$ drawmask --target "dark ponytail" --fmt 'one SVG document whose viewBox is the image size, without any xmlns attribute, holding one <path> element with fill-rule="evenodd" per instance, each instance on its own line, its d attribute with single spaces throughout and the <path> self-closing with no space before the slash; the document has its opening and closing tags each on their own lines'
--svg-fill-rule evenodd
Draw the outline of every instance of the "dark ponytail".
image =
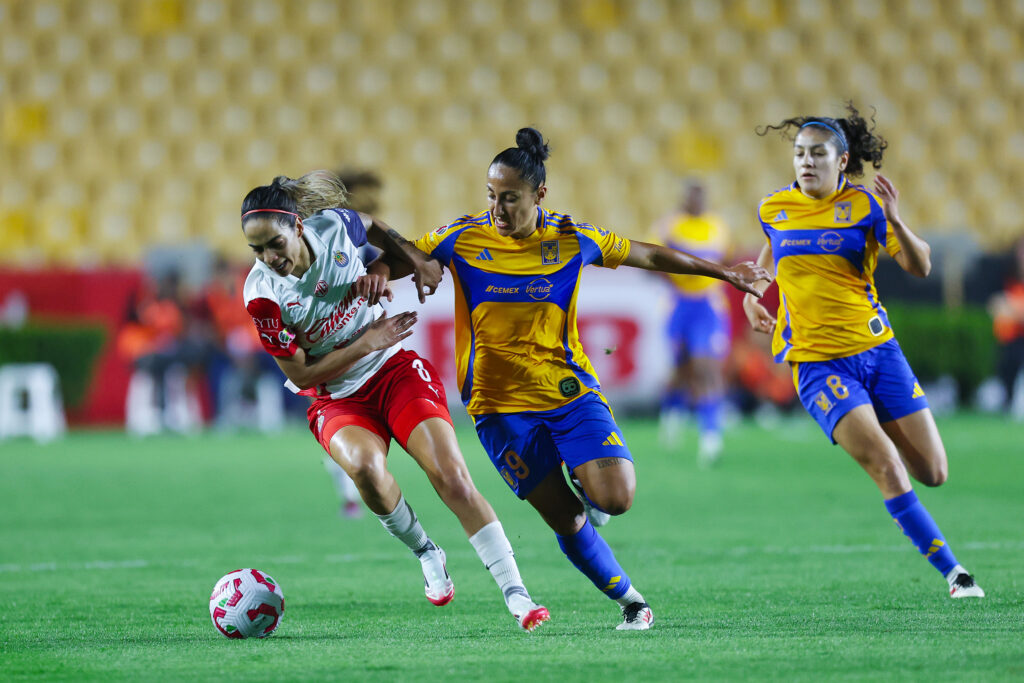
<svg viewBox="0 0 1024 683">
<path fill-rule="evenodd" d="M 881 168 L 883 155 L 888 146 L 887 140 L 874 133 L 875 125 L 874 110 L 869 122 L 862 117 L 851 102 L 847 102 L 847 116 L 843 118 L 835 118 L 815 116 L 795 117 L 784 120 L 776 125 L 761 126 L 756 129 L 757 134 L 762 136 L 773 130 L 778 130 L 784 139 L 793 140 L 800 129 L 808 125 L 816 125 L 832 134 L 832 142 L 839 152 L 849 151 L 849 160 L 844 173 L 850 177 L 858 177 L 864 174 L 864 162 L 869 162 L 876 171 Z M 797 132 L 789 132 L 793 128 Z"/>
<path fill-rule="evenodd" d="M 516 135 L 517 147 L 508 148 L 501 152 L 492 160 L 491 165 L 500 164 L 516 169 L 522 179 L 530 184 L 531 188 L 535 191 L 546 182 L 546 170 L 544 164 L 550 153 L 548 145 L 544 142 L 542 134 L 536 129 L 528 127 L 519 129 Z"/>
</svg>

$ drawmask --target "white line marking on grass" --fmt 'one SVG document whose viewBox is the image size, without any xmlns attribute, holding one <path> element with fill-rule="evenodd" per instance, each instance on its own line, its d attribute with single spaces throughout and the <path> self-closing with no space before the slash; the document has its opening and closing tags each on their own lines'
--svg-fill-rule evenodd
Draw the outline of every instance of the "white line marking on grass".
<svg viewBox="0 0 1024 683">
<path fill-rule="evenodd" d="M 57 571 L 109 570 L 161 567 L 167 568 L 204 566 L 211 560 L 185 559 L 167 561 L 155 560 L 133 559 L 116 561 L 100 560 L 67 563 L 47 562 L 28 564 L 9 563 L 0 565 L 0 573 L 37 573 Z M 915 549 L 909 544 L 879 545 L 868 544 L 836 545 L 789 546 L 740 546 L 719 550 L 705 550 L 703 554 L 736 556 L 757 555 L 825 555 L 842 554 L 911 552 Z M 395 554 L 355 554 L 347 553 L 326 555 L 318 559 L 295 555 L 259 559 L 259 564 L 266 566 L 307 563 L 346 564 L 351 563 L 389 561 L 395 558 Z M 983 541 L 958 543 L 954 548 L 968 550 L 1024 550 L 1024 540 L 995 542 Z"/>
</svg>

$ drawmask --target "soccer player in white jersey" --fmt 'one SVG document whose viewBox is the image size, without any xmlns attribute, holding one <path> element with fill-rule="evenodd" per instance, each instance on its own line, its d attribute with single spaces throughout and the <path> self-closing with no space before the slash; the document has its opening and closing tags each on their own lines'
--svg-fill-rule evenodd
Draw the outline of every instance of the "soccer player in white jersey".
<svg viewBox="0 0 1024 683">
<path fill-rule="evenodd" d="M 411 265 L 421 301 L 439 283 L 442 269 L 419 252 L 394 240 L 397 233 L 372 216 L 337 207 L 345 204 L 345 188 L 336 175 L 318 170 L 295 180 L 283 177 L 249 192 L 242 203 L 242 230 L 257 259 L 243 287 L 245 302 L 266 351 L 272 355 L 288 379 L 289 389 L 314 399 L 308 411 L 310 429 L 326 451 L 354 480 L 364 501 L 390 533 L 404 543 L 421 562 L 427 599 L 437 606 L 449 603 L 455 590 L 446 569 L 444 551 L 430 540 L 385 464 L 392 437 L 419 463 L 443 502 L 455 513 L 482 562 L 501 589 L 508 609 L 523 629 L 530 630 L 549 618 L 547 609 L 533 602 L 523 584 L 510 544 L 491 506 L 475 488 L 455 438 L 442 383 L 432 365 L 412 351 L 402 349 L 401 340 L 409 336 L 417 314 L 408 311 L 389 319 L 378 303 L 381 296 L 391 297 L 385 276 L 368 273 L 356 250 L 368 242 Z"/>
</svg>

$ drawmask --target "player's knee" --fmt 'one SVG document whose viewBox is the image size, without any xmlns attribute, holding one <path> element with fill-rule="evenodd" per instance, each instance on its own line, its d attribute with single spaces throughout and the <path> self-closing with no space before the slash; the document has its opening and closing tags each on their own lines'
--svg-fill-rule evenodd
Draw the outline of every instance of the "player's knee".
<svg viewBox="0 0 1024 683">
<path fill-rule="evenodd" d="M 467 472 L 460 470 L 455 470 L 441 474 L 436 484 L 436 489 L 443 500 L 449 505 L 454 504 L 471 502 L 477 494 L 475 487 Z"/>
<path fill-rule="evenodd" d="M 926 486 L 932 487 L 936 487 L 940 486 L 946 482 L 948 478 L 948 467 L 944 461 L 933 465 L 920 475 L 919 481 Z"/>
<path fill-rule="evenodd" d="M 634 495 L 634 491 L 630 489 L 625 489 L 605 492 L 596 499 L 591 499 L 592 503 L 605 512 L 614 516 L 623 514 L 631 508 Z"/>
<path fill-rule="evenodd" d="M 382 459 L 373 457 L 358 457 L 358 454 L 353 454 L 355 457 L 350 458 L 350 465 L 347 472 L 360 489 L 369 489 L 377 488 L 377 485 L 383 481 L 385 474 L 385 465 Z"/>
</svg>

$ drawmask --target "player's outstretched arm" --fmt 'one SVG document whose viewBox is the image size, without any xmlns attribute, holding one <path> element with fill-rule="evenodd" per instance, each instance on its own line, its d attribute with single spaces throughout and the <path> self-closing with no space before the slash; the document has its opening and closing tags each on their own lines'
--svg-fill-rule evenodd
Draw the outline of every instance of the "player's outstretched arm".
<svg viewBox="0 0 1024 683">
<path fill-rule="evenodd" d="M 923 278 L 927 276 L 931 270 L 930 247 L 926 242 L 911 231 L 901 219 L 898 210 L 898 202 L 899 192 L 888 178 L 880 174 L 874 179 L 874 191 L 882 201 L 884 214 L 900 245 L 901 250 L 894 258 L 903 270 L 915 276 Z"/>
<path fill-rule="evenodd" d="M 418 249 L 395 230 L 373 216 L 360 214 L 367 232 L 367 239 L 374 246 L 385 251 L 379 260 L 381 269 L 385 266 L 389 269 L 388 277 L 393 280 L 412 274 L 417 288 L 417 294 L 421 303 L 425 303 L 425 297 L 434 293 L 442 278 L 443 270 L 440 263 Z"/>
<path fill-rule="evenodd" d="M 411 335 L 413 326 L 417 320 L 417 314 L 413 312 L 403 312 L 389 319 L 385 313 L 366 328 L 364 332 L 348 346 L 333 350 L 323 356 L 315 357 L 309 355 L 300 346 L 294 356 L 288 357 L 274 356 L 275 360 L 288 379 L 301 389 L 308 389 L 331 380 L 343 374 L 362 358 L 375 351 L 389 347 Z"/>
<path fill-rule="evenodd" d="M 761 292 L 756 295 L 747 294 L 743 299 L 743 309 L 753 330 L 771 335 L 776 325 L 776 319 L 756 298 L 761 296 L 771 283 L 771 278 L 759 282 L 754 286 Z M 770 244 L 766 244 L 758 256 L 757 264 L 767 270 L 773 262 L 772 250 Z"/>
<path fill-rule="evenodd" d="M 764 288 L 755 288 L 755 283 L 761 280 L 771 281 L 772 277 L 764 267 L 748 260 L 731 266 L 726 266 L 702 259 L 686 252 L 659 245 L 636 241 L 631 241 L 630 252 L 623 264 L 629 266 L 666 273 L 697 275 L 723 280 L 740 290 L 760 297 Z"/>
</svg>

